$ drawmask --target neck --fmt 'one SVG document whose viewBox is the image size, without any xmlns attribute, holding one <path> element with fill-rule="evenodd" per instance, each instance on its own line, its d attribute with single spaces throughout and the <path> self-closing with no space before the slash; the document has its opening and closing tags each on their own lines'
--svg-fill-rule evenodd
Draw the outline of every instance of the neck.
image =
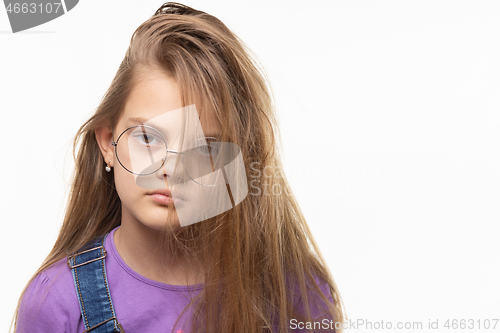
<svg viewBox="0 0 500 333">
<path fill-rule="evenodd" d="M 134 219 L 123 211 L 122 218 L 122 225 L 114 232 L 114 240 L 116 248 L 123 261 L 133 270 L 139 274 L 147 278 L 158 282 L 175 285 L 189 285 L 203 283 L 202 266 L 198 260 L 189 255 L 188 247 L 182 242 L 176 240 L 173 233 L 176 231 L 161 231 L 153 229 Z"/>
</svg>

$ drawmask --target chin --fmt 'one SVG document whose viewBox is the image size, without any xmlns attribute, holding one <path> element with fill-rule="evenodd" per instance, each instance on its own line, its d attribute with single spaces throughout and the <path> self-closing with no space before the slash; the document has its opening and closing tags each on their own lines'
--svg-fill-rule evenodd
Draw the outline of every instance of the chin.
<svg viewBox="0 0 500 333">
<path fill-rule="evenodd" d="M 145 220 L 148 222 L 143 222 L 143 224 L 152 229 L 159 231 L 174 231 L 180 229 L 181 227 L 179 220 L 176 213 L 174 212 L 174 216 L 170 217 L 165 212 L 167 207 L 163 207 L 163 214 L 151 215 Z"/>
</svg>

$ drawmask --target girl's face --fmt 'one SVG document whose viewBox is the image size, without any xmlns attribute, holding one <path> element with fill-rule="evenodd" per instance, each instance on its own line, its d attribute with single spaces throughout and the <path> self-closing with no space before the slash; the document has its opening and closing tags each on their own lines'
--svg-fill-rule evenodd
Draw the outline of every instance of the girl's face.
<svg viewBox="0 0 500 333">
<path fill-rule="evenodd" d="M 175 113 L 182 107 L 180 88 L 177 82 L 174 78 L 159 70 L 150 69 L 142 73 L 140 79 L 133 88 L 127 100 L 122 114 L 113 134 L 109 128 L 101 128 L 96 131 L 96 136 L 105 160 L 114 170 L 114 174 L 116 189 L 122 203 L 122 223 L 139 223 L 153 229 L 159 230 L 176 229 L 180 227 L 179 216 L 186 216 L 186 211 L 196 209 L 196 194 L 184 192 L 184 200 L 179 202 L 175 197 L 169 199 L 162 193 L 152 193 L 159 189 L 166 191 L 171 190 L 172 194 L 181 192 L 182 187 L 190 189 L 184 185 L 173 185 L 174 181 L 169 184 L 167 165 L 156 172 L 142 179 L 159 184 L 151 187 L 145 186 L 138 186 L 137 177 L 125 169 L 119 162 L 111 142 L 117 140 L 121 133 L 132 126 L 140 125 L 142 123 L 159 125 L 155 126 L 168 143 L 170 149 L 181 151 L 180 147 L 172 146 L 169 142 L 175 142 L 182 125 L 182 117 L 176 117 Z M 200 126 L 201 136 L 219 135 L 220 131 L 213 118 L 204 117 L 200 119 L 203 130 Z M 121 154 L 120 145 L 126 145 L 127 140 L 120 138 L 117 148 L 118 154 Z M 176 154 L 169 154 L 167 161 L 175 163 Z M 174 225 L 166 226 L 167 217 Z M 123 155 L 119 159 L 123 164 Z M 172 209 L 174 202 L 177 209 Z M 139 140 L 145 139 L 139 136 Z"/>
</svg>

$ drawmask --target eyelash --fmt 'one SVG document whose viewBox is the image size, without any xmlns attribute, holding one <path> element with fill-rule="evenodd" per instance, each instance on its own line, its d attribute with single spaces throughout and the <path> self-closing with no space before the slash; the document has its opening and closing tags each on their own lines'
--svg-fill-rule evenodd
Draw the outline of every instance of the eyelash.
<svg viewBox="0 0 500 333">
<path fill-rule="evenodd" d="M 150 138 L 147 143 L 141 139 L 146 139 L 147 141 L 146 137 L 153 137 L 151 138 L 155 140 L 159 143 L 156 143 L 156 144 L 161 143 L 162 140 L 159 140 L 156 136 L 149 134 L 139 133 L 141 134 L 136 134 L 135 137 L 138 141 L 141 144 L 148 145 L 146 146 L 154 145 L 154 143 L 151 143 L 152 140 Z"/>
<path fill-rule="evenodd" d="M 204 148 L 208 146 L 203 146 L 197 147 L 197 150 L 200 154 L 208 156 L 210 155 L 214 155 L 218 153 L 220 147 L 217 145 L 210 145 L 210 154 L 207 147 L 205 152 Z"/>
</svg>

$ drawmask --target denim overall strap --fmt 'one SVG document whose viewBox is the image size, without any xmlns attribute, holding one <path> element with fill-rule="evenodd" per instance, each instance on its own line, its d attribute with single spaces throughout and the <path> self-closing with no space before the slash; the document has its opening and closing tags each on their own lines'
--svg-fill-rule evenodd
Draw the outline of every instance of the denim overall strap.
<svg viewBox="0 0 500 333">
<path fill-rule="evenodd" d="M 108 286 L 105 267 L 105 258 L 107 253 L 104 247 L 104 243 L 108 234 L 95 239 L 80 249 L 75 253 L 68 256 L 68 264 L 71 269 L 79 301 L 80 309 L 86 330 L 83 332 L 96 333 L 106 333 L 117 332 L 124 333 L 122 326 L 118 321 L 115 314 Z"/>
</svg>

